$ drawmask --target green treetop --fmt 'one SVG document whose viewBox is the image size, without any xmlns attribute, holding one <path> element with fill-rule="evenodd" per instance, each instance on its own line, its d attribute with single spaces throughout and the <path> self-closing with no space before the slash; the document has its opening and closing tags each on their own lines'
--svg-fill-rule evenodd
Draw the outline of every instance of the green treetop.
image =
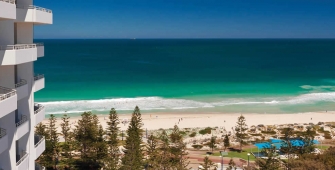
<svg viewBox="0 0 335 170">
<path fill-rule="evenodd" d="M 127 151 L 122 159 L 122 165 L 121 170 L 143 170 L 143 157 L 141 145 L 142 141 L 142 128 L 141 130 L 142 124 L 142 120 L 140 111 L 139 107 L 136 106 L 132 115 L 132 117 L 129 126 L 127 130 L 127 135 L 125 147 Z"/>
</svg>

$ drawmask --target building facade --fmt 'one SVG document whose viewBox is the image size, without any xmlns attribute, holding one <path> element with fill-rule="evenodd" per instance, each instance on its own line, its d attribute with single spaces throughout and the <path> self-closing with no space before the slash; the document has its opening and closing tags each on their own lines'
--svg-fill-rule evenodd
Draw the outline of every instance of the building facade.
<svg viewBox="0 0 335 170">
<path fill-rule="evenodd" d="M 44 88 L 44 76 L 34 73 L 34 61 L 44 56 L 44 45 L 41 43 L 34 43 L 33 36 L 34 26 L 39 25 L 52 24 L 53 20 L 53 15 L 51 10 L 39 7 L 33 5 L 33 0 L 0 0 L 0 170 L 22 170 L 45 169 L 34 162 L 42 154 L 45 149 L 45 140 L 43 136 L 37 136 L 34 132 L 35 126 L 45 118 L 45 111 L 43 106 L 34 102 L 34 93 Z"/>
</svg>

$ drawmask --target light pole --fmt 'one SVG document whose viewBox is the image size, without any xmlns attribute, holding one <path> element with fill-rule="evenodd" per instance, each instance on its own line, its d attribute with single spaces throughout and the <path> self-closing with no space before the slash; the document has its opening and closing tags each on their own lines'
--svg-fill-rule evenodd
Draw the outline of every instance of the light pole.
<svg viewBox="0 0 335 170">
<path fill-rule="evenodd" d="M 248 155 L 248 165 L 247 166 L 249 170 L 249 161 L 250 153 L 246 154 Z"/>
<path fill-rule="evenodd" d="M 223 160 L 224 152 L 222 151 L 220 151 L 221 163 L 221 170 L 223 170 Z"/>
</svg>

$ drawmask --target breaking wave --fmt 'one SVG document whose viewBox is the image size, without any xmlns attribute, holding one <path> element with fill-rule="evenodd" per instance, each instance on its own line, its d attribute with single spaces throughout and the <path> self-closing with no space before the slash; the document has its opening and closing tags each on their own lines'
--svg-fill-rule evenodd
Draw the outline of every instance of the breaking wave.
<svg viewBox="0 0 335 170">
<path fill-rule="evenodd" d="M 128 111 L 133 110 L 135 106 L 139 106 L 143 110 L 184 110 L 188 109 L 211 108 L 228 106 L 237 105 L 269 105 L 267 106 L 276 105 L 290 105 L 309 104 L 313 104 L 319 102 L 335 102 L 335 92 L 331 92 L 327 93 L 313 93 L 305 94 L 293 97 L 262 98 L 249 98 L 221 99 L 214 102 L 197 101 L 188 99 L 173 99 L 158 97 L 149 97 L 127 98 L 106 99 L 96 100 L 61 101 L 47 102 L 42 103 L 46 108 L 46 112 L 49 114 L 64 114 L 65 112 L 72 113 L 81 113 L 85 111 L 106 111 L 111 108 L 115 108 L 120 111 Z"/>
</svg>

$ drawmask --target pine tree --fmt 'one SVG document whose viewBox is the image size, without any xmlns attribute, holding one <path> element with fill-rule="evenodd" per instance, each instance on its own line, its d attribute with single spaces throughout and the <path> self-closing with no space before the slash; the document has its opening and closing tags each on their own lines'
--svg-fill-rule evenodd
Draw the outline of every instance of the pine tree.
<svg viewBox="0 0 335 170">
<path fill-rule="evenodd" d="M 208 145 L 212 150 L 213 153 L 213 151 L 216 146 L 215 143 L 216 145 L 216 138 L 213 136 L 212 136 Z"/>
<path fill-rule="evenodd" d="M 232 158 L 231 158 L 229 162 L 228 167 L 227 166 L 226 170 L 236 170 L 236 165 Z"/>
<path fill-rule="evenodd" d="M 294 152 L 295 154 L 295 148 L 291 142 L 291 140 L 293 136 L 293 131 L 295 131 L 291 128 L 285 128 L 283 129 L 284 137 L 283 141 L 280 151 L 286 154 L 287 154 L 287 159 L 288 157 L 287 164 L 287 169 L 291 170 L 290 159 L 291 161 L 291 156 Z"/>
<path fill-rule="evenodd" d="M 244 116 L 242 115 L 238 117 L 237 125 L 235 126 L 236 136 L 239 140 L 240 146 L 240 153 L 242 150 L 242 146 L 244 141 L 243 141 L 246 137 L 246 131 L 248 128 L 246 124 L 246 120 Z"/>
<path fill-rule="evenodd" d="M 108 154 L 107 145 L 107 143 L 104 136 L 105 135 L 105 131 L 104 131 L 102 126 L 100 125 L 99 125 L 97 137 L 96 146 L 96 160 L 101 163 L 105 159 Z"/>
<path fill-rule="evenodd" d="M 52 114 L 51 114 L 49 119 L 49 123 L 48 132 L 50 136 L 50 140 L 52 148 L 53 149 L 55 154 L 58 156 L 58 143 L 59 139 L 58 137 L 56 124 L 57 120 L 55 116 Z"/>
<path fill-rule="evenodd" d="M 69 119 L 68 115 L 64 114 L 62 118 L 60 119 L 62 120 L 61 127 L 61 132 L 63 136 L 64 140 L 64 144 L 62 145 L 62 149 L 66 158 L 71 159 L 72 157 L 70 151 L 71 153 L 71 148 L 70 135 L 70 131 L 71 127 L 70 129 Z"/>
<path fill-rule="evenodd" d="M 170 145 L 169 138 L 166 131 L 164 129 L 159 136 L 159 142 L 158 140 L 159 146 L 159 151 L 160 151 L 158 155 L 157 160 L 159 168 L 157 169 L 164 170 L 169 170 L 171 166 L 172 168 L 172 163 L 171 163 L 172 158 L 170 150 Z"/>
<path fill-rule="evenodd" d="M 106 163 L 106 169 L 111 170 L 117 170 L 119 167 L 119 159 L 120 159 L 119 155 L 118 138 L 119 128 L 118 126 L 119 122 L 119 118 L 114 108 L 112 108 L 109 115 L 109 121 L 107 122 L 108 126 L 107 128 L 108 144 L 109 149 L 108 152 L 107 160 L 105 161 Z"/>
<path fill-rule="evenodd" d="M 41 123 L 39 123 L 35 128 L 35 133 L 40 136 L 42 136 L 46 138 L 49 138 L 49 134 L 47 132 L 47 126 Z"/>
<path fill-rule="evenodd" d="M 207 155 L 204 159 L 203 163 L 201 164 L 200 164 L 204 169 L 205 170 L 212 170 L 217 168 L 216 164 L 211 161 Z"/>
<path fill-rule="evenodd" d="M 48 168 L 50 169 L 54 169 L 58 160 L 59 154 L 58 141 L 59 141 L 57 132 L 56 123 L 56 118 L 52 113 L 48 121 L 48 126 L 45 126 L 41 124 L 40 124 L 37 129 L 39 131 L 37 132 L 45 135 L 45 140 L 46 146 L 45 150 L 41 159 L 41 164 L 42 164 Z M 46 128 L 46 131 L 42 130 L 42 128 Z"/>
<path fill-rule="evenodd" d="M 97 167 L 96 145 L 97 141 L 98 133 L 98 124 L 97 117 L 90 112 L 85 112 L 81 115 L 81 119 L 78 122 L 74 131 L 74 137 L 78 145 L 78 150 L 80 151 L 81 161 L 80 165 L 84 167 L 82 168 L 87 168 L 87 166 L 92 167 L 92 166 Z"/>
<path fill-rule="evenodd" d="M 298 153 L 300 157 L 301 156 L 305 154 L 309 154 L 313 152 L 315 149 L 314 140 L 315 136 L 313 135 L 315 135 L 315 131 L 312 131 L 311 127 L 307 127 L 307 129 L 303 136 L 302 137 L 303 146 L 301 147 L 300 148 Z"/>
<path fill-rule="evenodd" d="M 259 166 L 260 170 L 278 170 L 282 168 L 280 168 L 281 162 L 280 164 L 280 159 L 277 158 L 276 147 L 268 147 L 270 148 L 265 148 L 262 152 L 266 158 L 259 158 L 256 160 L 256 164 Z"/>
<path fill-rule="evenodd" d="M 181 134 L 180 133 L 179 127 L 176 125 L 175 125 L 173 130 L 170 136 L 171 143 L 170 150 L 172 157 L 172 167 L 174 167 L 179 170 L 186 170 L 189 163 L 188 158 L 186 157 L 188 154 L 186 151 L 186 145 L 183 141 L 183 138 Z"/>
<path fill-rule="evenodd" d="M 147 142 L 146 153 L 147 151 L 147 162 L 146 164 L 147 170 L 154 170 L 159 169 L 158 160 L 157 161 L 158 157 L 158 142 L 155 136 L 151 135 L 150 135 Z"/>
<path fill-rule="evenodd" d="M 70 129 L 69 118 L 67 114 L 64 114 L 62 118 L 60 119 L 62 119 L 61 128 L 63 130 L 61 130 L 65 143 L 69 141 L 68 140 L 70 133 Z"/>
<path fill-rule="evenodd" d="M 143 157 L 141 145 L 142 139 L 142 128 L 141 130 L 142 124 L 142 120 L 141 116 L 140 109 L 136 106 L 131 119 L 129 126 L 127 130 L 127 135 L 125 147 L 127 151 L 122 159 L 122 163 L 121 170 L 142 170 L 143 168 L 143 160 L 142 162 Z"/>
<path fill-rule="evenodd" d="M 176 125 L 175 125 L 173 130 L 171 134 L 170 133 L 170 137 L 171 143 L 177 143 L 181 141 L 182 141 L 182 135 L 180 133 L 179 127 Z"/>
<path fill-rule="evenodd" d="M 230 146 L 230 141 L 228 135 L 226 134 L 224 138 L 224 142 L 223 140 L 224 144 L 224 148 L 225 146 L 224 151 L 226 151 L 226 148 Z"/>
</svg>

